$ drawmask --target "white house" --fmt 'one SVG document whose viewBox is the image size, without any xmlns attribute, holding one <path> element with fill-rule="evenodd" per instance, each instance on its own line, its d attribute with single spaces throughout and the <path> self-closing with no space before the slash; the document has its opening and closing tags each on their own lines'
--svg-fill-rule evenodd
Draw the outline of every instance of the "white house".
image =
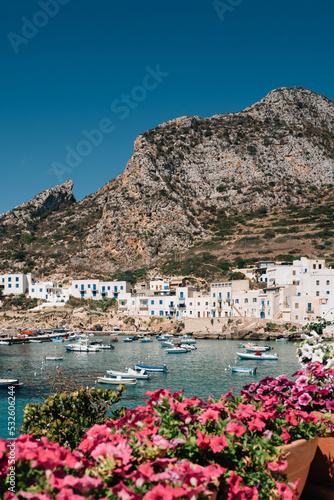
<svg viewBox="0 0 334 500">
<path fill-rule="evenodd" d="M 55 282 L 49 281 L 34 281 L 29 284 L 29 292 L 28 297 L 31 298 L 43 299 L 49 302 L 67 302 L 69 298 L 69 289 L 57 286 Z"/>
<path fill-rule="evenodd" d="M 103 281 L 91 279 L 86 279 L 84 280 L 76 280 L 72 281 L 71 292 L 71 296 L 78 298 L 92 299 L 99 300 L 105 298 L 113 298 L 118 299 L 125 294 L 129 294 L 131 290 L 130 289 L 130 283 L 123 281 Z"/>
<path fill-rule="evenodd" d="M 28 293 L 29 285 L 33 281 L 33 276 L 30 272 L 26 275 L 22 273 L 17 273 L 15 274 L 4 274 L 0 275 L 0 287 L 4 295 L 14 294 L 16 295 Z"/>
</svg>

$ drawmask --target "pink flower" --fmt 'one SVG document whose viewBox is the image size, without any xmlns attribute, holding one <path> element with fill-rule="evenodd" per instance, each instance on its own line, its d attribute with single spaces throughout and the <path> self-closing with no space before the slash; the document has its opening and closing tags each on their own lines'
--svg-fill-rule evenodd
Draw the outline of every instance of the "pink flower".
<svg viewBox="0 0 334 500">
<path fill-rule="evenodd" d="M 275 481 L 275 484 L 277 488 L 279 496 L 283 499 L 286 500 L 293 500 L 294 496 L 293 492 L 292 491 L 287 484 L 281 483 Z"/>
<path fill-rule="evenodd" d="M 51 500 L 51 497 L 43 493 L 33 493 L 21 491 L 20 494 L 23 498 L 26 498 L 32 500 Z M 15 499 L 19 500 L 17 496 L 13 497 L 9 497 L 13 500 Z"/>
<path fill-rule="evenodd" d="M 57 489 L 62 490 L 62 488 L 70 488 L 77 489 L 83 494 L 87 494 L 93 489 L 99 487 L 102 483 L 102 479 L 98 478 L 94 478 L 85 474 L 82 478 L 71 476 L 73 475 L 67 475 L 62 478 L 57 476 L 53 473 L 50 478 L 49 482 L 52 487 Z"/>
<path fill-rule="evenodd" d="M 264 422 L 258 418 L 255 418 L 255 419 L 248 422 L 248 429 L 251 431 L 255 430 L 262 431 L 266 426 L 265 422 Z"/>
<path fill-rule="evenodd" d="M 198 418 L 199 422 L 205 425 L 208 420 L 211 421 L 218 421 L 219 419 L 220 414 L 219 411 L 213 410 L 209 408 L 201 414 Z"/>
<path fill-rule="evenodd" d="M 274 472 L 278 471 L 282 471 L 286 469 L 288 464 L 288 461 L 286 460 L 281 460 L 277 462 L 269 462 L 266 464 L 269 469 Z"/>
<path fill-rule="evenodd" d="M 228 447 L 228 443 L 226 439 L 225 435 L 221 434 L 223 435 L 215 436 L 212 438 L 210 446 L 212 450 L 214 453 L 218 453 L 222 451 L 224 448 Z"/>
<path fill-rule="evenodd" d="M 174 488 L 173 488 L 169 485 L 163 486 L 165 485 L 159 484 L 152 488 L 152 490 L 148 491 L 144 496 L 144 500 L 172 500 L 178 497 L 174 497 Z"/>
<path fill-rule="evenodd" d="M 205 449 L 209 447 L 211 442 L 210 437 L 207 435 L 201 432 L 200 430 L 196 429 L 197 437 L 196 445 L 200 447 L 200 448 Z"/>
<path fill-rule="evenodd" d="M 289 442 L 290 438 L 290 436 L 288 432 L 282 427 L 281 426 L 282 432 L 282 439 L 283 439 L 285 444 L 287 444 Z"/>
<path fill-rule="evenodd" d="M 326 404 L 326 409 L 329 411 L 334 411 L 334 400 L 330 401 L 327 401 Z"/>
<path fill-rule="evenodd" d="M 231 422 L 229 422 L 225 430 L 230 433 L 236 435 L 236 437 L 240 437 L 246 432 L 245 427 L 237 423 Z"/>
<path fill-rule="evenodd" d="M 307 406 L 312 400 L 311 396 L 309 394 L 305 393 L 303 393 L 303 395 L 298 398 L 298 403 L 302 406 Z"/>
<path fill-rule="evenodd" d="M 72 489 L 67 488 L 63 488 L 56 496 L 56 500 L 87 500 L 87 496 L 85 496 L 79 495 L 74 493 Z"/>
<path fill-rule="evenodd" d="M 118 500 L 142 500 L 142 495 L 137 494 L 132 491 L 125 485 L 123 481 L 120 481 L 120 483 L 114 487 L 112 488 L 112 492 L 115 494 Z"/>
</svg>

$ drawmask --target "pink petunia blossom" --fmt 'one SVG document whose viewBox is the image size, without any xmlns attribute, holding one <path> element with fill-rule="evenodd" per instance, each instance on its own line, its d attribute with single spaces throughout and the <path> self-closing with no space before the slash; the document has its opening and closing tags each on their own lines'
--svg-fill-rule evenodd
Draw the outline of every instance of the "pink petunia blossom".
<svg viewBox="0 0 334 500">
<path fill-rule="evenodd" d="M 278 471 L 282 471 L 286 469 L 288 464 L 288 461 L 286 460 L 279 460 L 281 461 L 273 462 L 269 462 L 266 464 L 269 469 L 274 472 Z"/>
<path fill-rule="evenodd" d="M 237 423 L 231 422 L 229 422 L 225 430 L 230 433 L 236 435 L 236 437 L 241 437 L 246 431 L 246 429 L 241 425 Z"/>
<path fill-rule="evenodd" d="M 275 481 L 275 484 L 277 488 L 279 496 L 284 500 L 293 500 L 294 496 L 293 492 L 292 491 L 287 484 L 283 483 L 280 483 Z"/>
<path fill-rule="evenodd" d="M 169 485 L 163 486 L 165 485 L 159 484 L 152 488 L 152 490 L 148 491 L 144 496 L 144 500 L 173 500 L 173 498 L 177 498 L 178 497 L 174 497 L 174 491 L 173 493 L 174 488 L 173 488 Z"/>
<path fill-rule="evenodd" d="M 311 396 L 309 394 L 305 393 L 303 395 L 298 398 L 298 401 L 299 405 L 303 406 L 307 406 L 312 400 Z"/>
<path fill-rule="evenodd" d="M 265 422 L 264 422 L 258 418 L 255 418 L 255 419 L 248 422 L 248 429 L 251 431 L 255 430 L 262 431 L 266 426 Z"/>
<path fill-rule="evenodd" d="M 196 429 L 197 437 L 196 445 L 200 447 L 200 448 L 205 449 L 209 447 L 211 442 L 211 440 L 209 436 L 203 433 L 198 429 Z"/>
<path fill-rule="evenodd" d="M 226 438 L 225 435 L 221 434 L 223 435 L 215 436 L 213 437 L 211 441 L 210 446 L 212 450 L 214 453 L 218 453 L 222 451 L 224 448 L 228 447 L 228 443 Z"/>
<path fill-rule="evenodd" d="M 200 415 L 199 414 L 198 421 L 204 425 L 205 425 L 207 421 L 218 421 L 220 416 L 220 412 L 209 408 Z"/>
<path fill-rule="evenodd" d="M 283 439 L 285 444 L 287 444 L 289 441 L 291 437 L 290 436 L 288 432 L 282 427 L 281 426 L 282 432 L 282 439 Z"/>
</svg>

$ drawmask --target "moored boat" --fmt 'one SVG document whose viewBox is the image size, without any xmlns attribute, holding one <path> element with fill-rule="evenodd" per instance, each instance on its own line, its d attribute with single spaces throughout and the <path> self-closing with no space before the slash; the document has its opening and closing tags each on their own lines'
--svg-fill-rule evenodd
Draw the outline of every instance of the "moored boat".
<svg viewBox="0 0 334 500">
<path fill-rule="evenodd" d="M 246 351 L 251 352 L 264 352 L 268 351 L 272 349 L 271 347 L 266 345 L 262 346 L 261 344 L 261 346 L 254 344 L 250 343 L 245 346 Z"/>
<path fill-rule="evenodd" d="M 66 350 L 69 351 L 90 352 L 96 352 L 100 351 L 100 347 L 97 345 L 91 345 L 88 339 L 79 339 L 79 341 L 75 344 L 69 344 L 65 346 Z"/>
<path fill-rule="evenodd" d="M 0 343 L 0 345 L 11 345 L 11 341 L 1 340 Z"/>
<path fill-rule="evenodd" d="M 141 338 L 140 341 L 142 343 L 149 343 L 154 341 L 150 338 L 152 337 L 143 337 L 145 338 Z"/>
<path fill-rule="evenodd" d="M 64 359 L 63 358 L 62 356 L 61 356 L 45 356 L 45 360 L 59 361 Z"/>
<path fill-rule="evenodd" d="M 97 347 L 99 347 L 99 350 L 113 350 L 116 348 L 113 345 L 109 344 L 101 344 Z"/>
<path fill-rule="evenodd" d="M 180 354 L 189 352 L 189 349 L 182 347 L 175 346 L 173 347 L 167 347 L 165 350 L 166 353 L 171 354 Z"/>
<path fill-rule="evenodd" d="M 138 371 L 128 367 L 127 371 L 123 372 L 114 370 L 107 370 L 107 374 L 113 377 L 122 376 L 120 377 L 129 378 L 134 378 L 139 379 L 146 380 L 150 378 L 150 375 L 144 370 L 142 370 Z"/>
<path fill-rule="evenodd" d="M 167 372 L 167 368 L 166 365 L 160 366 L 152 366 L 148 365 L 136 364 L 135 367 L 135 369 L 139 370 L 143 370 L 142 369 L 148 372 Z"/>
<path fill-rule="evenodd" d="M 123 339 L 123 342 L 133 342 L 134 339 L 130 337 L 125 337 L 127 338 Z"/>
<path fill-rule="evenodd" d="M 121 376 L 116 376 L 118 377 L 98 377 L 98 382 L 101 383 L 115 385 L 123 384 L 124 385 L 134 385 L 138 382 L 136 378 L 125 378 Z"/>
<path fill-rule="evenodd" d="M 257 369 L 257 367 L 252 367 L 254 368 L 248 367 L 231 367 L 232 374 L 233 373 L 238 373 L 251 374 L 255 374 Z"/>
<path fill-rule="evenodd" d="M 42 343 L 42 341 L 40 340 L 33 339 L 29 339 L 29 343 Z"/>
<path fill-rule="evenodd" d="M 278 360 L 278 354 L 275 353 L 271 354 L 264 352 L 260 352 L 258 351 L 254 353 L 247 353 L 249 352 L 243 353 L 237 352 L 237 356 L 238 355 L 240 359 L 244 359 L 261 360 Z"/>
</svg>

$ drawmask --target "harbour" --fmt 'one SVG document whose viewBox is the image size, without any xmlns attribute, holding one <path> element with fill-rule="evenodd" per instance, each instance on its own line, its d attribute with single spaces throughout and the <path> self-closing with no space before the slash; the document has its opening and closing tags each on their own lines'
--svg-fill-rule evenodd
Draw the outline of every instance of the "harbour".
<svg viewBox="0 0 334 500">
<path fill-rule="evenodd" d="M 197 340 L 196 350 L 173 356 L 167 354 L 159 341 L 155 339 L 150 343 L 133 342 L 129 343 L 117 342 L 114 350 L 101 350 L 94 352 L 67 352 L 65 347 L 67 342 L 58 343 L 48 342 L 34 344 L 28 343 L 0 347 L 0 363 L 2 371 L 11 369 L 11 376 L 19 378 L 24 384 L 15 391 L 16 403 L 16 423 L 18 428 L 22 419 L 24 405 L 30 402 L 42 402 L 49 395 L 57 391 L 81 386 L 85 387 L 98 386 L 97 378 L 107 376 L 107 370 L 116 370 L 122 372 L 127 368 L 134 368 L 136 364 L 147 365 L 166 365 L 167 373 L 151 372 L 148 380 L 138 379 L 136 384 L 127 386 L 118 405 L 133 408 L 143 404 L 146 391 L 166 388 L 175 391 L 184 390 L 186 396 L 191 397 L 195 395 L 201 398 L 207 398 L 211 395 L 218 398 L 233 387 L 237 395 L 242 387 L 251 381 L 258 381 L 267 376 L 291 375 L 300 368 L 296 356 L 296 348 L 293 342 L 270 342 L 271 351 L 278 354 L 278 361 L 256 360 L 240 360 L 237 355 L 241 348 L 238 342 L 230 340 Z M 7 420 L 6 416 L 7 400 L 7 391 L 3 388 L 0 393 L 0 437 L 6 437 Z M 232 372 L 231 367 L 243 367 L 249 368 L 256 367 L 255 374 Z M 95 335 L 94 339 L 106 342 L 106 336 Z M 62 360 L 45 360 L 46 357 L 62 357 Z M 259 342 L 258 345 L 269 343 Z"/>
</svg>

